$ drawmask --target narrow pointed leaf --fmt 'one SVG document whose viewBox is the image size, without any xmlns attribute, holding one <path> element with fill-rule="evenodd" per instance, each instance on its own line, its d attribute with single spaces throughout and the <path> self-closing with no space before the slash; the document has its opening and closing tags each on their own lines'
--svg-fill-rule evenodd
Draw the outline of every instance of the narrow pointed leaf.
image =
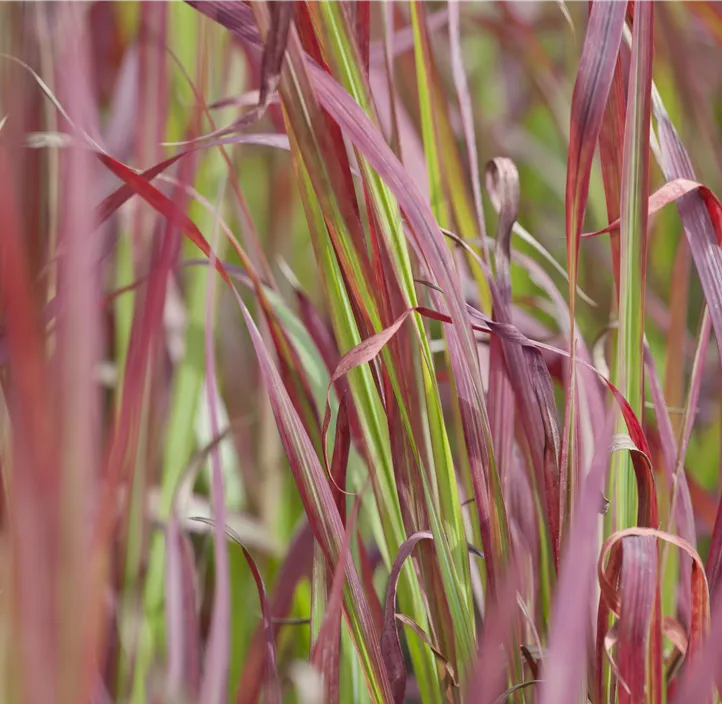
<svg viewBox="0 0 722 704">
<path fill-rule="evenodd" d="M 573 331 L 575 307 L 573 302 L 576 288 L 578 251 L 584 213 L 586 207 L 593 156 L 596 148 L 609 92 L 612 82 L 626 14 L 626 2 L 597 2 L 592 4 L 590 18 L 572 98 L 570 139 L 566 191 L 566 220 L 568 271 L 570 278 L 570 323 Z"/>
</svg>

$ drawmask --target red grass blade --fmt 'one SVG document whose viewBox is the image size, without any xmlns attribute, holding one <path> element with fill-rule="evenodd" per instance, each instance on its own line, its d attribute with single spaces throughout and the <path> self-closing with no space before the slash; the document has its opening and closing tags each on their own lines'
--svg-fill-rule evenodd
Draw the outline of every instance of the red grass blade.
<svg viewBox="0 0 722 704">
<path fill-rule="evenodd" d="M 411 555 L 416 544 L 423 540 L 434 540 L 431 531 L 419 531 L 408 538 L 401 546 L 394 560 L 387 587 L 384 614 L 384 621 L 381 639 L 381 645 L 382 653 L 387 665 L 395 704 L 401 704 L 404 700 L 407 676 L 406 667 L 399 637 L 396 619 L 396 595 L 399 576 L 407 558 Z"/>
<path fill-rule="evenodd" d="M 572 98 L 570 133 L 565 194 L 565 215 L 568 277 L 569 283 L 569 326 L 571 365 L 568 380 L 560 463 L 561 478 L 578 477 L 581 473 L 581 459 L 578 446 L 579 428 L 578 390 L 576 384 L 576 347 L 575 318 L 580 238 L 588 197 L 591 169 L 617 61 L 625 19 L 627 2 L 590 2 L 590 16 Z"/>
<path fill-rule="evenodd" d="M 493 459 L 489 425 L 475 346 L 470 327 L 465 315 L 459 280 L 450 255 L 428 205 L 410 177 L 363 110 L 331 77 L 315 67 L 310 67 L 312 76 L 320 103 L 382 178 L 395 196 L 409 223 L 413 235 L 442 290 L 454 325 L 449 332 L 448 342 L 474 487 L 481 524 L 488 571 L 493 586 L 494 564 L 504 558 L 508 543 L 507 531 L 503 505 L 496 501 L 491 507 L 486 496 L 487 486 L 491 486 L 493 492 L 498 493 L 498 477 Z M 496 538 L 492 541 L 490 521 Z"/>
<path fill-rule="evenodd" d="M 371 10 L 371 4 L 370 0 L 355 0 L 354 4 L 355 14 L 355 33 L 360 55 L 362 65 L 367 75 L 369 71 L 370 55 Z"/>
<path fill-rule="evenodd" d="M 328 459 L 326 455 L 326 440 L 331 417 L 330 398 L 333 387 L 353 369 L 364 364 L 371 362 L 397 333 L 414 309 L 409 309 L 403 313 L 388 327 L 367 338 L 346 353 L 338 362 L 331 376 L 326 396 L 326 403 L 322 427 L 322 442 L 325 464 L 329 466 Z"/>
<path fill-rule="evenodd" d="M 410 628 L 426 645 L 433 653 L 440 665 L 444 668 L 445 672 L 444 678 L 447 684 L 447 689 L 459 686 L 456 677 L 456 675 L 447 658 L 434 644 L 428 634 L 414 621 L 409 617 L 404 614 L 397 613 L 395 617 L 397 621 Z M 446 696 L 453 696 L 450 692 Z"/>
<path fill-rule="evenodd" d="M 299 307 L 300 316 L 304 323 L 320 354 L 329 373 L 332 374 L 338 363 L 340 358 L 338 347 L 331 328 L 321 316 L 316 308 L 303 292 L 296 290 L 296 297 Z M 336 380 L 336 387 L 337 397 L 345 399 L 351 435 L 356 449 L 363 458 L 368 462 L 368 453 L 357 410 L 355 406 L 348 381 L 344 378 Z"/>
<path fill-rule="evenodd" d="M 272 3 L 269 7 L 271 22 L 264 49 L 261 67 L 261 84 L 259 94 L 259 107 L 261 111 L 260 117 L 268 104 L 271 94 L 275 92 L 279 84 L 281 69 L 288 41 L 288 37 L 294 10 L 294 3 L 284 0 Z"/>
<path fill-rule="evenodd" d="M 171 222 L 180 222 L 183 228 L 193 242 L 207 255 L 212 255 L 208 243 L 194 224 L 177 206 L 141 177 L 123 165 L 109 157 L 102 155 L 101 160 L 113 171 L 122 178 L 148 202 Z M 226 282 L 231 283 L 223 264 L 211 256 L 211 261 Z M 221 686 L 220 681 L 224 681 L 222 686 L 225 686 L 225 674 L 220 678 L 217 674 L 211 679 L 207 680 L 209 688 L 214 682 L 216 686 Z M 214 656 L 212 662 L 222 664 L 222 658 Z M 217 647 L 222 648 L 219 639 Z"/>
<path fill-rule="evenodd" d="M 187 696 L 197 697 L 200 685 L 200 654 L 199 650 L 200 634 L 196 601 L 196 592 L 192 546 L 188 540 L 182 533 L 176 516 L 172 515 L 169 521 L 166 539 L 166 603 L 168 678 L 169 696 L 182 698 Z"/>
<path fill-rule="evenodd" d="M 693 509 L 685 470 L 676 471 L 679 454 L 669 414 L 657 373 L 655 363 L 649 347 L 645 345 L 645 365 L 647 369 L 647 378 L 654 406 L 661 443 L 663 460 L 668 487 L 678 494 L 679 498 L 672 510 L 672 516 L 681 537 L 691 544 L 695 544 L 696 534 Z M 685 623 L 689 622 L 691 605 L 690 601 L 689 584 L 691 565 L 686 555 L 680 556 L 681 587 L 678 593 L 678 611 L 680 619 Z"/>
<path fill-rule="evenodd" d="M 128 185 L 132 190 L 140 196 L 171 223 L 181 229 L 206 256 L 210 256 L 210 246 L 195 224 L 173 202 L 154 187 L 142 176 L 138 174 L 120 162 L 107 155 L 99 154 L 98 157 L 105 166 Z M 230 280 L 221 262 L 216 260 L 215 267 L 226 283 L 231 284 Z"/>
<path fill-rule="evenodd" d="M 722 243 L 722 208 L 719 202 L 708 189 L 700 189 L 688 192 L 677 199 L 677 206 L 710 313 L 718 347 L 722 349 L 722 249 L 717 245 Z M 662 155 L 662 167 L 668 182 L 683 178 L 687 181 L 696 181 L 690 159 L 660 101 L 655 101 L 654 110 L 658 124 L 659 138 Z"/>
<path fill-rule="evenodd" d="M 270 702 L 270 704 L 280 704 L 282 700 L 280 682 L 278 675 L 275 640 L 271 609 L 267 597 L 265 585 L 257 564 L 252 555 L 245 546 L 237 533 L 226 525 L 224 534 L 240 547 L 242 551 L 253 576 L 259 596 L 262 616 L 262 623 L 266 647 L 265 659 L 267 675 L 264 701 Z M 204 518 L 194 518 L 194 520 L 204 523 L 215 528 L 219 525 L 216 521 Z"/>
<path fill-rule="evenodd" d="M 407 673 L 399 636 L 397 621 L 401 621 L 412 627 L 426 642 L 445 668 L 449 676 L 455 684 L 456 677 L 445 656 L 434 646 L 420 627 L 412 621 L 396 613 L 396 596 L 399 576 L 406 561 L 411 555 L 416 545 L 423 540 L 434 540 L 431 531 L 419 531 L 408 537 L 401 546 L 394 560 L 387 586 L 381 642 L 381 647 L 389 669 L 389 674 L 394 694 L 394 701 L 398 704 L 404 701 Z M 471 553 L 479 555 L 478 551 L 472 546 L 468 546 Z"/>
<path fill-rule="evenodd" d="M 149 282 L 143 305 L 136 313 L 137 320 L 131 336 L 124 377 L 121 406 L 111 439 L 96 534 L 96 545 L 99 550 L 104 549 L 116 521 L 117 488 L 122 482 L 126 461 L 136 450 L 140 412 L 146 380 L 153 368 L 149 361 L 158 361 L 151 353 L 162 330 L 161 321 L 167 287 L 166 283 L 179 253 L 181 237 L 172 223 L 179 221 L 175 218 L 167 220 L 162 242 L 152 259 L 148 278 Z M 185 217 L 182 205 L 174 202 L 156 191 L 152 185 L 142 182 L 163 199 L 163 206 L 173 213 Z M 194 164 L 191 159 L 182 163 L 180 183 L 187 181 L 193 172 Z M 114 160 L 110 160 L 124 173 L 131 170 Z M 187 198 L 179 188 L 180 203 L 184 204 Z M 137 188 L 135 178 L 131 176 L 131 183 Z"/>
<path fill-rule="evenodd" d="M 340 636 L 344 578 L 344 565 L 350 554 L 351 540 L 354 533 L 357 519 L 361 504 L 361 494 L 356 498 L 345 533 L 339 560 L 333 572 L 333 577 L 323 620 L 311 652 L 310 663 L 321 673 L 324 683 L 325 701 L 332 702 L 338 701 L 339 693 L 339 680 Z"/>
<path fill-rule="evenodd" d="M 520 198 L 518 176 L 515 165 L 510 160 L 499 159 L 486 165 L 487 190 L 499 214 L 496 242 L 496 284 L 492 310 L 494 318 L 503 323 L 511 323 L 511 305 L 510 249 L 511 229 L 517 216 Z M 511 487 L 513 449 L 517 410 L 514 397 L 515 387 L 511 380 L 514 374 L 526 373 L 515 366 L 519 363 L 518 350 L 505 360 L 505 343 L 495 335 L 490 342 L 489 355 L 489 385 L 488 398 L 492 436 L 500 477 L 504 486 Z M 544 514 L 548 508 L 547 498 L 542 489 L 538 439 L 530 433 L 527 438 L 532 450 L 532 477 L 531 484 L 535 484 L 542 501 Z M 528 406 L 521 397 L 519 407 L 526 427 L 533 431 L 529 423 Z M 457 3 L 451 2 L 449 6 L 450 18 L 450 31 L 454 24 L 454 15 L 459 13 Z M 481 259 L 463 240 L 459 240 L 459 245 L 481 264 Z M 510 503 L 508 507 L 510 521 L 515 519 L 513 512 L 515 505 Z M 528 384 L 521 383 L 527 394 L 531 391 Z M 491 272 L 485 272 L 488 280 L 492 279 Z"/>
<path fill-rule="evenodd" d="M 608 466 L 609 445 L 614 425 L 613 414 L 595 439 L 595 452 L 589 472 L 582 486 L 575 514 L 566 538 L 566 548 L 562 561 L 554 602 L 549 641 L 549 649 L 540 696 L 540 704 L 575 704 L 584 685 L 583 676 L 586 663 L 586 649 L 591 630 L 588 605 L 593 593 L 594 568 L 596 556 L 590 546 L 595 545 L 597 537 L 599 496 L 603 494 Z"/>
<path fill-rule="evenodd" d="M 477 668 L 464 689 L 465 700 L 481 704 L 496 704 L 505 694 L 506 683 L 504 667 L 510 654 L 508 649 L 509 645 L 509 636 L 518 617 L 518 594 L 522 591 L 519 571 L 513 565 L 504 575 L 504 579 L 500 585 L 498 602 L 492 610 L 487 614 L 478 649 Z"/>
<path fill-rule="evenodd" d="M 228 673 L 230 665 L 230 631 L 227 627 L 230 617 L 230 574 L 227 542 L 223 532 L 226 521 L 226 507 L 223 475 L 218 445 L 210 449 L 211 469 L 211 498 L 215 523 L 213 532 L 214 554 L 214 591 L 212 613 L 204 664 L 204 673 L 200 693 L 201 701 L 220 701 L 228 699 Z M 206 385 L 211 435 L 216 438 L 220 434 L 217 409 L 218 392 L 217 387 L 213 327 L 216 278 L 209 274 L 205 295 L 205 318 L 204 341 L 206 368 Z M 265 611 L 265 590 L 253 563 L 251 567 L 261 595 L 262 607 Z M 217 209 L 214 215 L 214 244 L 216 239 L 218 227 L 218 214 Z M 209 249 L 210 266 L 216 264 L 215 254 Z M 243 547 L 249 565 L 253 560 Z M 273 704 L 280 704 L 280 696 L 274 699 Z M 275 667 L 275 651 L 272 661 Z"/>
<path fill-rule="evenodd" d="M 615 449 L 626 449 L 631 453 L 639 492 L 638 521 L 641 526 L 653 527 L 658 525 L 658 511 L 654 475 L 649 457 L 651 453 L 640 422 L 621 392 L 594 367 L 582 360 L 577 360 L 580 365 L 595 373 L 612 393 L 628 429 L 630 439 L 617 439 Z M 389 341 L 413 311 L 431 319 L 453 324 L 451 316 L 421 306 L 406 310 L 391 326 L 380 331 L 353 348 L 344 356 L 331 377 L 339 377 L 358 365 L 372 360 Z M 515 326 L 497 322 L 469 305 L 466 312 L 472 320 L 471 329 L 494 334 L 507 341 L 535 351 L 546 350 L 567 358 L 572 357 L 569 352 L 544 343 L 533 341 L 521 334 Z M 547 379 L 543 386 L 551 383 L 546 366 L 538 360 L 535 365 L 541 379 Z M 324 426 L 327 430 L 330 419 L 328 400 L 331 386 L 329 386 Z M 542 389 L 537 389 L 537 393 L 543 394 Z"/>
<path fill-rule="evenodd" d="M 624 143 L 624 128 L 626 117 L 625 77 L 623 73 L 621 57 L 618 56 L 612 83 L 599 137 L 600 160 L 607 207 L 607 213 L 610 221 L 618 219 L 621 211 L 620 197 L 622 185 L 622 150 L 618 147 Z M 614 277 L 618 297 L 619 293 L 619 270 L 620 254 L 619 237 L 615 234 L 610 239 Z M 625 51 L 626 47 L 622 45 L 619 52 Z"/>
<path fill-rule="evenodd" d="M 722 634 L 722 606 L 719 602 L 719 596 L 715 598 L 713 605 L 711 626 L 709 630 L 709 636 L 694 663 L 683 676 L 673 700 L 673 704 L 685 704 L 689 702 L 702 702 L 706 704 L 716 700 L 714 696 L 714 684 L 716 679 L 718 692 L 722 689 L 720 679 L 720 669 L 722 665 L 722 652 L 719 645 Z"/>
<path fill-rule="evenodd" d="M 559 465 L 560 445 L 553 391 L 544 362 L 537 364 L 538 353 L 526 355 L 520 345 L 502 343 L 510 380 L 518 400 L 517 407 L 529 443 L 537 485 L 550 530 L 554 563 L 558 568 L 560 541 L 560 513 L 562 497 L 567 488 L 560 486 Z M 496 245 L 496 290 L 492 290 L 495 320 L 502 324 L 511 324 L 511 268 L 510 248 L 512 228 L 517 216 L 520 196 L 517 168 L 510 160 L 498 158 L 486 166 L 486 186 L 499 217 Z"/>
<path fill-rule="evenodd" d="M 654 473 L 648 454 L 638 448 L 635 443 L 625 436 L 618 436 L 613 442 L 613 450 L 626 450 L 630 452 L 636 477 L 638 494 L 638 509 L 637 524 L 643 527 L 658 528 L 658 515 Z"/>
<path fill-rule="evenodd" d="M 251 144 L 289 150 L 289 143 L 286 135 L 276 134 L 257 134 L 236 135 L 206 142 L 180 152 L 138 174 L 147 181 L 151 181 L 166 170 L 180 159 L 195 152 L 217 146 L 222 146 L 228 144 Z M 96 221 L 98 225 L 102 224 L 137 192 L 129 185 L 125 185 L 106 197 L 99 205 L 96 210 Z M 108 155 L 97 154 L 98 158 L 101 158 Z"/>
<path fill-rule="evenodd" d="M 9 467 L 3 456 L 3 473 L 8 472 L 12 488 L 13 510 L 3 507 L 3 520 L 7 521 L 9 557 L 15 584 L 11 615 L 18 640 L 15 647 L 23 654 L 22 668 L 17 674 L 18 689 L 26 698 L 46 701 L 54 696 L 53 685 L 56 680 L 56 658 L 47 642 L 47 628 L 54 620 L 53 600 L 49 591 L 57 578 L 51 569 L 57 558 L 53 537 L 57 536 L 55 499 L 58 495 L 58 435 L 49 392 L 52 387 L 46 366 L 40 302 L 36 298 L 30 262 L 24 241 L 27 235 L 22 225 L 19 190 L 16 185 L 17 172 L 10 158 L 12 153 L 4 136 L 0 144 L 0 220 L 4 224 L 0 241 L 0 304 L 8 353 L 8 363 L 4 370 L 3 390 L 13 388 L 6 400 L 13 422 L 7 430 L 15 454 Z M 8 488 L 5 484 L 2 498 L 7 502 Z M 36 674 L 47 668 L 48 672 L 42 679 Z"/>
<path fill-rule="evenodd" d="M 257 327 L 241 299 L 237 297 L 249 330 L 284 448 L 314 534 L 330 565 L 335 565 L 339 560 L 344 531 L 329 484 L 308 436 L 275 367 L 272 363 Z M 353 600 L 358 617 L 356 638 L 363 637 L 363 646 L 366 650 L 385 698 L 392 699 L 390 687 L 372 619 L 355 566 L 349 556 L 345 563 L 345 568 L 349 598 Z"/>
<path fill-rule="evenodd" d="M 649 637 L 655 601 L 659 565 L 656 541 L 651 537 L 633 537 L 625 539 L 622 553 L 620 625 L 619 629 L 618 662 L 620 677 L 629 689 L 629 694 L 624 686 L 619 687 L 619 704 L 644 704 L 647 700 L 645 694 L 647 674 L 646 660 L 648 651 Z"/>
<path fill-rule="evenodd" d="M 286 558 L 276 576 L 274 591 L 270 601 L 269 611 L 277 619 L 285 617 L 290 613 L 293 595 L 298 584 L 304 577 L 310 575 L 313 546 L 313 534 L 309 525 L 304 523 L 290 544 Z M 265 623 L 260 623 L 251 641 L 236 695 L 236 704 L 252 704 L 258 701 L 265 680 L 264 667 L 267 663 L 268 639 Z M 272 625 L 275 639 L 281 625 Z"/>
<path fill-rule="evenodd" d="M 509 541 L 498 477 L 493 460 L 489 424 L 474 341 L 464 313 L 464 304 L 456 271 L 448 249 L 443 241 L 428 205 L 410 177 L 361 107 L 318 65 L 309 61 L 308 68 L 319 101 L 331 118 L 330 132 L 339 127 L 385 181 L 395 196 L 430 267 L 444 291 L 454 325 L 449 334 L 449 349 L 456 382 L 466 443 L 487 559 L 487 569 L 493 586 L 494 564 L 505 561 Z M 214 9 L 207 14 L 240 35 L 233 24 L 244 21 L 237 18 L 219 17 Z M 489 502 L 488 485 L 499 499 Z M 353 197 L 340 199 L 341 205 L 357 202 Z M 349 214 L 345 219 L 351 225 L 357 220 Z M 343 183 L 345 171 L 334 182 Z"/>
<path fill-rule="evenodd" d="M 615 583 L 616 572 L 621 562 L 622 545 L 626 546 L 626 539 L 630 536 L 648 537 L 663 541 L 680 549 L 690 556 L 693 562 L 692 577 L 692 608 L 691 619 L 688 631 L 688 661 L 691 668 L 701 659 L 703 645 L 710 631 L 710 596 L 704 570 L 704 566 L 696 550 L 688 543 L 677 536 L 650 528 L 636 527 L 616 532 L 605 541 L 599 557 L 598 572 L 602 594 L 600 598 L 600 615 L 603 602 L 610 611 L 618 616 L 623 608 L 624 594 L 620 594 L 618 587 Z M 706 694 L 696 701 L 709 701 Z M 602 631 L 607 627 L 603 624 Z M 609 561 L 605 568 L 608 557 Z"/>
<path fill-rule="evenodd" d="M 717 341 L 718 348 L 722 347 L 722 271 L 722 251 L 718 245 L 722 242 L 722 210 L 719 202 L 708 189 L 690 187 L 688 191 L 680 196 L 677 201 L 678 209 L 703 290 Z M 658 124 L 663 170 L 668 181 L 683 179 L 687 182 L 695 182 L 695 176 L 690 159 L 660 101 L 656 101 L 654 106 Z M 710 555 L 710 560 L 718 559 L 717 555 Z M 713 595 L 718 590 L 715 583 Z M 682 184 L 689 187 L 689 183 Z"/>
<path fill-rule="evenodd" d="M 594 2 L 592 8 L 572 99 L 570 137 L 566 190 L 566 226 L 570 311 L 570 328 L 574 331 L 574 320 L 578 254 L 583 219 L 587 201 L 593 155 L 596 149 L 608 96 L 614 75 L 626 14 L 626 2 Z"/>
<path fill-rule="evenodd" d="M 489 256 L 486 240 L 486 233 L 480 181 L 476 139 L 474 128 L 472 102 L 465 73 L 461 48 L 460 27 L 460 4 L 453 0 L 449 0 L 448 4 L 449 20 L 449 37 L 453 76 L 461 114 L 462 125 L 467 152 L 476 220 L 485 260 L 489 262 Z"/>
<path fill-rule="evenodd" d="M 318 418 L 306 377 L 303 373 L 297 373 L 301 368 L 297 352 L 289 340 L 287 335 L 272 313 L 263 288 L 245 253 L 234 239 L 230 241 L 253 280 L 254 290 L 260 300 L 263 311 L 269 323 L 269 328 L 281 362 L 281 368 L 296 407 L 303 413 L 307 431 L 318 440 Z M 106 155 L 99 154 L 98 158 L 114 173 L 171 223 L 176 224 L 205 255 L 210 257 L 211 251 L 209 245 L 192 220 L 168 198 L 128 167 Z M 226 283 L 231 284 L 227 272 L 219 260 L 212 258 L 215 267 Z"/>
<path fill-rule="evenodd" d="M 712 535 L 706 567 L 711 592 L 716 595 L 722 576 L 722 499 L 718 504 Z"/>
<path fill-rule="evenodd" d="M 346 397 L 344 396 L 340 401 L 337 415 L 336 436 L 330 470 L 333 481 L 337 505 L 342 522 L 346 527 L 346 500 L 343 491 L 346 485 L 346 477 L 350 447 L 350 438 L 349 423 Z"/>
<path fill-rule="evenodd" d="M 704 185 L 688 178 L 677 178 L 667 182 L 649 197 L 649 204 L 648 215 L 653 215 L 667 205 L 677 201 L 688 194 L 698 192 L 704 202 L 713 225 L 718 242 L 722 243 L 722 202 Z M 619 219 L 617 218 L 604 228 L 594 232 L 582 234 L 583 238 L 595 237 L 602 234 L 614 232 L 619 229 Z"/>
<path fill-rule="evenodd" d="M 263 45 L 254 18 L 253 11 L 247 3 L 239 1 L 235 2 L 230 2 L 222 0 L 204 0 L 200 1 L 186 0 L 186 3 L 211 19 L 232 31 L 240 39 L 258 48 Z"/>
</svg>

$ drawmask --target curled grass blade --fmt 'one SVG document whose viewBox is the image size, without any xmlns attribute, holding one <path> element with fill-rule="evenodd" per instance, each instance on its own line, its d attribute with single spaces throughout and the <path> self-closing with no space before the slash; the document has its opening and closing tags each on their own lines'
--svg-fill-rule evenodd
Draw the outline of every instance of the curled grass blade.
<svg viewBox="0 0 722 704">
<path fill-rule="evenodd" d="M 275 639 L 280 628 L 279 619 L 284 618 L 290 611 L 293 594 L 299 582 L 310 573 L 314 537 L 309 524 L 304 522 L 290 543 L 286 557 L 279 570 L 270 600 L 269 609 L 274 618 L 273 625 L 273 634 Z M 266 671 L 268 639 L 264 624 L 260 623 L 251 640 L 235 700 L 237 704 L 250 704 L 258 700 L 265 678 L 264 667 Z"/>
<path fill-rule="evenodd" d="M 570 506 L 563 477 L 559 477 L 559 463 L 560 443 L 551 383 L 544 363 L 538 364 L 538 355 L 526 358 L 520 345 L 503 345 L 509 375 L 518 398 L 518 411 L 524 425 L 531 452 L 537 487 L 549 528 L 554 566 L 558 567 L 561 532 L 560 508 Z M 485 174 L 487 190 L 499 214 L 495 256 L 497 291 L 493 291 L 494 318 L 502 324 L 511 323 L 511 294 L 510 247 L 512 228 L 517 216 L 520 196 L 517 168 L 510 160 L 498 158 L 487 165 Z"/>
<path fill-rule="evenodd" d="M 433 540 L 433 534 L 428 531 L 420 531 L 406 539 L 395 557 L 394 562 L 389 578 L 386 595 L 384 615 L 384 623 L 381 636 L 381 649 L 387 665 L 395 704 L 399 704 L 404 701 L 406 687 L 407 673 L 396 622 L 396 597 L 399 576 L 407 558 L 411 555 L 416 544 L 423 540 Z"/>
<path fill-rule="evenodd" d="M 628 536 L 651 537 L 677 547 L 691 557 L 693 562 L 693 572 L 692 587 L 693 591 L 692 608 L 692 618 L 688 631 L 688 653 L 691 661 L 698 657 L 710 629 L 710 597 L 703 563 L 697 551 L 688 543 L 678 536 L 651 528 L 635 527 L 616 532 L 605 541 L 600 554 L 598 565 L 598 574 L 603 596 L 613 613 L 619 615 L 621 597 L 617 588 L 610 578 L 610 564 L 614 561 L 613 553 L 618 550 L 620 542 Z"/>
<path fill-rule="evenodd" d="M 278 704 L 282 701 L 280 683 L 278 675 L 275 640 L 273 625 L 272 614 L 268 601 L 264 582 L 255 560 L 236 532 L 226 526 L 224 530 L 226 537 L 238 545 L 241 549 L 252 573 L 258 592 L 261 608 L 263 630 L 266 643 L 266 661 L 267 675 L 265 699 L 273 704 Z M 218 527 L 218 521 L 202 518 L 195 518 L 194 520 L 214 527 Z"/>
<path fill-rule="evenodd" d="M 677 200 L 677 206 L 711 316 L 711 320 L 719 348 L 722 340 L 722 251 L 718 245 L 722 240 L 722 219 L 718 201 L 707 191 L 688 191 Z M 663 170 L 668 182 L 679 178 L 689 181 L 696 181 L 695 176 L 689 156 L 668 116 L 660 98 L 655 95 L 653 106 L 657 123 Z"/>
<path fill-rule="evenodd" d="M 439 661 L 440 660 L 452 682 L 453 686 L 457 686 L 454 671 L 450 667 L 447 659 L 431 642 L 428 637 L 418 625 L 407 617 L 396 613 L 396 601 L 399 577 L 407 559 L 411 556 L 416 545 L 422 541 L 427 540 L 434 541 L 434 534 L 429 531 L 418 531 L 405 540 L 394 560 L 387 586 L 384 611 L 384 618 L 381 642 L 382 652 L 389 668 L 389 674 L 394 694 L 394 701 L 398 704 L 404 701 L 407 677 L 406 666 L 399 636 L 397 621 L 404 623 L 412 628 L 430 648 Z M 468 546 L 469 552 L 479 556 L 479 551 L 472 546 Z"/>
<path fill-rule="evenodd" d="M 705 185 L 688 178 L 676 178 L 668 181 L 650 196 L 648 200 L 648 215 L 653 215 L 666 206 L 682 198 L 688 194 L 698 192 L 704 202 L 712 222 L 718 241 L 722 241 L 722 203 Z M 619 219 L 616 219 L 604 228 L 590 233 L 586 233 L 581 236 L 587 238 L 616 231 L 619 227 Z"/>
</svg>

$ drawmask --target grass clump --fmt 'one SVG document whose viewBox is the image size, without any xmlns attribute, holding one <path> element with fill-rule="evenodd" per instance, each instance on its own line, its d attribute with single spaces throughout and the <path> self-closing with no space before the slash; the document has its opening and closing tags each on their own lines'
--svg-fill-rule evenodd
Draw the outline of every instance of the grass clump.
<svg viewBox="0 0 722 704">
<path fill-rule="evenodd" d="M 720 16 L 713 3 L 297 3 L 209 1 L 199 2 L 8 4 L 0 6 L 0 363 L 2 436 L 0 692 L 6 702 L 536 702 L 540 704 L 719 702 L 720 582 L 722 522 L 719 518 L 719 337 L 722 333 L 722 212 L 718 152 Z"/>
</svg>

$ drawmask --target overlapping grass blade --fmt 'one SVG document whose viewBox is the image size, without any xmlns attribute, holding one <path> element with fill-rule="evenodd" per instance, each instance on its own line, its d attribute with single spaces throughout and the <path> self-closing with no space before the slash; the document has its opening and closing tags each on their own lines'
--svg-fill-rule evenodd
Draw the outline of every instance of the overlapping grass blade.
<svg viewBox="0 0 722 704">
<path fill-rule="evenodd" d="M 647 3 L 636 6 L 624 139 L 620 214 L 619 331 L 617 352 L 616 383 L 637 415 L 641 413 L 644 395 L 643 388 L 643 347 L 647 254 L 647 232 L 648 210 L 646 201 L 649 190 L 649 148 L 652 90 L 653 38 L 653 4 Z M 615 527 L 628 528 L 634 522 L 634 489 L 630 466 L 625 456 L 611 479 L 615 505 Z"/>
<path fill-rule="evenodd" d="M 570 327 L 574 331 L 575 299 L 579 245 L 585 208 L 587 202 L 592 160 L 599 136 L 609 93 L 613 80 L 626 12 L 626 3 L 613 3 L 599 2 L 592 4 L 590 18 L 574 89 L 571 110 L 571 123 L 566 192 L 567 265 L 569 277 Z"/>
<path fill-rule="evenodd" d="M 343 530 L 340 518 L 326 477 L 305 431 L 276 370 L 269 358 L 259 333 L 250 315 L 244 307 L 243 311 L 261 367 L 286 452 L 314 534 L 330 564 L 337 565 L 341 549 Z M 369 687 L 374 697 L 379 701 L 392 701 L 391 692 L 385 664 L 381 657 L 378 639 L 355 567 L 349 555 L 345 559 L 346 589 L 346 614 L 349 619 L 357 648 L 362 659 Z"/>
<path fill-rule="evenodd" d="M 577 427 L 579 423 L 577 407 L 575 321 L 579 249 L 583 220 L 587 203 L 593 156 L 597 145 L 609 93 L 612 84 L 625 18 L 626 4 L 598 2 L 590 5 L 590 16 L 572 98 L 570 131 L 565 202 L 566 224 L 567 268 L 569 279 L 569 297 L 571 364 L 567 393 L 560 469 L 562 486 L 572 486 L 566 477 L 579 475 L 580 458 L 576 447 Z M 564 505 L 569 505 L 565 496 Z"/>
</svg>

